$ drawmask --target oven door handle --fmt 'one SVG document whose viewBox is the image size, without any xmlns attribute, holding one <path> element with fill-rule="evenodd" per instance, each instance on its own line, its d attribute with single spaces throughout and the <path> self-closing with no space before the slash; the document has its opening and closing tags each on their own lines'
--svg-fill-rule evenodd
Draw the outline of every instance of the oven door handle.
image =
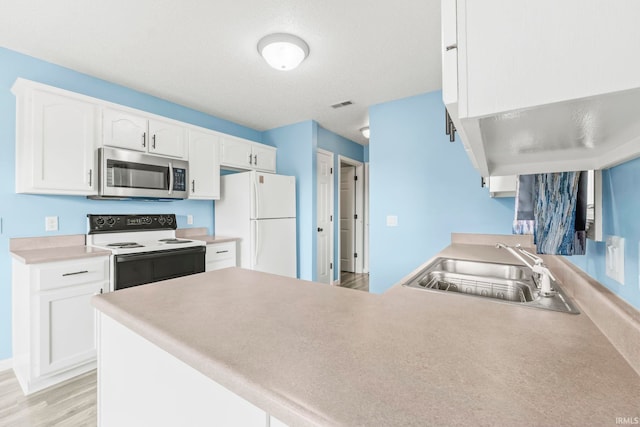
<svg viewBox="0 0 640 427">
<path fill-rule="evenodd" d="M 196 254 L 199 253 L 206 252 L 206 246 L 198 246 L 196 247 L 186 248 L 169 250 L 161 251 L 155 251 L 142 253 L 126 254 L 119 254 L 115 255 L 115 262 L 120 263 L 160 257 L 165 256 L 170 256 L 178 254 L 188 254 L 192 253 Z"/>
<path fill-rule="evenodd" d="M 173 191 L 174 183 L 174 172 L 173 167 L 171 162 L 168 163 L 169 171 L 169 188 L 168 195 L 171 195 Z"/>
</svg>

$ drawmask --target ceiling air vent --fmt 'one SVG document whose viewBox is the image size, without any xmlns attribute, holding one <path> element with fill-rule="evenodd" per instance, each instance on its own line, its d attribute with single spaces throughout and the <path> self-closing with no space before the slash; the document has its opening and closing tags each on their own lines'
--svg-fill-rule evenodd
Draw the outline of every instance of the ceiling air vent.
<svg viewBox="0 0 640 427">
<path fill-rule="evenodd" d="M 341 102 L 331 105 L 332 108 L 336 109 L 348 106 L 353 104 L 353 102 L 349 100 Z"/>
</svg>

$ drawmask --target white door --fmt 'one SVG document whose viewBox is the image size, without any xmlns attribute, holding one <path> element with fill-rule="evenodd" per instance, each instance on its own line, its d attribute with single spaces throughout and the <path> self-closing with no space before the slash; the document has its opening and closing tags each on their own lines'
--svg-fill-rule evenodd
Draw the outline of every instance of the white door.
<svg viewBox="0 0 640 427">
<path fill-rule="evenodd" d="M 220 198 L 220 173 L 219 150 L 219 138 L 217 135 L 191 130 L 189 134 L 189 199 L 195 199 L 216 200 Z"/>
<path fill-rule="evenodd" d="M 125 148 L 138 151 L 146 152 L 148 148 L 147 118 L 113 109 L 105 108 L 103 111 L 103 145 Z"/>
<path fill-rule="evenodd" d="M 33 142 L 34 146 L 33 163 L 33 185 L 36 189 L 59 190 L 59 194 L 77 194 L 88 195 L 95 194 L 96 171 L 94 165 L 94 149 L 96 138 L 97 109 L 95 105 L 46 92 L 35 91 L 33 101 Z"/>
<path fill-rule="evenodd" d="M 260 144 L 255 144 L 252 146 L 253 160 L 253 165 L 256 170 L 271 172 L 276 173 L 276 149 L 271 147 Z"/>
<path fill-rule="evenodd" d="M 224 136 L 221 142 L 221 164 L 225 166 L 235 167 L 247 169 L 253 164 L 252 149 L 252 144 L 250 141 Z"/>
<path fill-rule="evenodd" d="M 331 154 L 319 151 L 317 154 L 317 279 L 318 282 L 330 284 L 333 278 L 332 239 L 333 229 L 332 225 L 333 209 L 333 177 L 332 173 L 333 157 Z"/>
<path fill-rule="evenodd" d="M 251 200 L 252 205 L 251 210 L 251 219 L 288 218 L 296 217 L 296 198 L 295 177 L 291 176 L 278 175 L 267 173 L 251 172 L 251 191 L 253 196 Z"/>
<path fill-rule="evenodd" d="M 39 370 L 37 375 L 41 375 L 77 365 L 96 357 L 95 336 L 95 312 L 90 301 L 93 296 L 99 293 L 103 283 L 92 283 L 84 285 L 65 288 L 53 291 L 43 292 L 38 296 L 40 347 Z"/>
<path fill-rule="evenodd" d="M 355 272 L 355 261 L 354 257 L 355 251 L 355 166 L 341 166 L 340 187 L 340 247 L 341 271 L 351 272 Z"/>
<path fill-rule="evenodd" d="M 296 278 L 297 274 L 296 218 L 285 218 L 283 219 L 251 220 L 251 268 L 254 270 Z"/>
<path fill-rule="evenodd" d="M 171 123 L 155 120 L 149 120 L 149 132 L 150 138 L 149 153 L 158 154 L 180 158 L 184 158 L 186 150 L 186 129 L 178 125 Z"/>
</svg>

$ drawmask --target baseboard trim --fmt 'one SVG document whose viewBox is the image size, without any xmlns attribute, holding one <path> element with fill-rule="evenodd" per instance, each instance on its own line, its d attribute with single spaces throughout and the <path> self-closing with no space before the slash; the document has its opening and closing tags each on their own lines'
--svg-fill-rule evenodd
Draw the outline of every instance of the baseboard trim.
<svg viewBox="0 0 640 427">
<path fill-rule="evenodd" d="M 13 362 L 11 358 L 8 359 L 0 360 L 0 372 L 13 368 Z"/>
</svg>

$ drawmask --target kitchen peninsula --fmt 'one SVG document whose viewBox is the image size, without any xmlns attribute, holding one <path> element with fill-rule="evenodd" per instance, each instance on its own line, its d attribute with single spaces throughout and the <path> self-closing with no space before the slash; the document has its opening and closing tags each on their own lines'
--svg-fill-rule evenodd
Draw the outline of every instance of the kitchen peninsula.
<svg viewBox="0 0 640 427">
<path fill-rule="evenodd" d="M 229 268 L 95 296 L 92 302 L 101 315 L 98 366 L 99 398 L 98 409 L 100 425 L 269 425 L 276 425 L 279 420 L 289 425 L 456 425 L 460 424 L 541 425 L 614 425 L 617 417 L 639 417 L 640 377 L 585 313 L 574 315 L 512 306 L 470 297 L 424 292 L 396 285 L 382 296 L 236 268 Z M 447 256 L 480 257 L 492 261 L 513 262 L 507 253 L 489 246 L 453 244 L 443 251 Z"/>
</svg>

